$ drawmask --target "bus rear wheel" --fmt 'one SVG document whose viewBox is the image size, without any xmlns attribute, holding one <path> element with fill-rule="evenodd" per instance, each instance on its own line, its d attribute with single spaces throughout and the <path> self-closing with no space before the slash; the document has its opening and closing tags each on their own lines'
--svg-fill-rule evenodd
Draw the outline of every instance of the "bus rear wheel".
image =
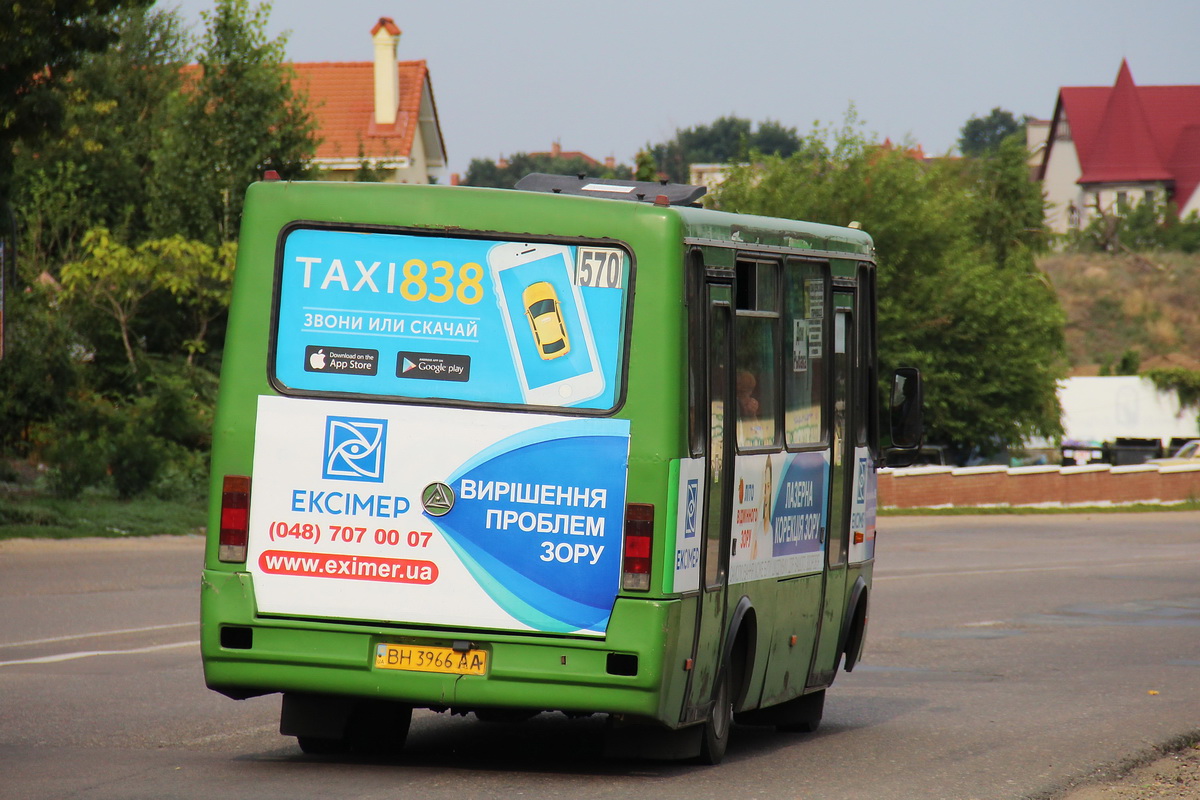
<svg viewBox="0 0 1200 800">
<path fill-rule="evenodd" d="M 404 747 L 411 722 L 412 706 L 400 703 L 384 702 L 359 703 L 350 717 L 346 738 L 354 753 L 377 757 L 397 756 Z"/>
<path fill-rule="evenodd" d="M 729 667 L 724 667 L 718 677 L 712 707 L 704 726 L 699 759 L 702 763 L 713 765 L 719 764 L 725 756 L 733 717 L 733 700 L 732 673 Z"/>
<path fill-rule="evenodd" d="M 341 755 L 353 753 L 381 757 L 397 755 L 404 746 L 411 722 L 412 706 L 394 701 L 357 700 L 344 697 L 285 694 L 281 716 L 280 733 L 295 736 L 302 751 L 309 755 Z"/>
</svg>

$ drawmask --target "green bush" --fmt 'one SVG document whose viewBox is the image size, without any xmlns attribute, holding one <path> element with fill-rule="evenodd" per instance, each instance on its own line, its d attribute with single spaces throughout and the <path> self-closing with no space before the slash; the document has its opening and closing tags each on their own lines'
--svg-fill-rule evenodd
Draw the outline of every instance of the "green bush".
<svg viewBox="0 0 1200 800">
<path fill-rule="evenodd" d="M 1150 251 L 1174 251 L 1188 253 L 1200 252 L 1200 215 L 1193 211 L 1185 218 L 1180 218 L 1175 204 L 1160 204 L 1152 200 L 1140 202 L 1131 208 L 1120 207 L 1113 213 L 1105 213 L 1094 218 L 1083 230 L 1072 232 L 1068 237 L 1068 249 L 1080 252 L 1109 252 L 1124 250 L 1139 252 Z"/>
<path fill-rule="evenodd" d="M 52 494 L 62 498 L 78 498 L 86 488 L 100 484 L 106 478 L 106 466 L 108 462 L 109 444 L 103 432 L 98 437 L 96 431 L 83 430 L 74 434 L 64 434 L 47 449 L 46 456 L 51 465 L 46 477 Z"/>
<path fill-rule="evenodd" d="M 167 458 L 168 446 L 162 439 L 147 432 L 135 420 L 113 439 L 109 460 L 112 479 L 119 498 L 127 500 L 146 492 L 155 482 Z"/>
<path fill-rule="evenodd" d="M 208 484 L 209 460 L 207 451 L 195 451 L 180 447 L 171 447 L 149 491 L 156 497 L 165 501 L 194 502 L 202 501 L 206 496 Z"/>
</svg>

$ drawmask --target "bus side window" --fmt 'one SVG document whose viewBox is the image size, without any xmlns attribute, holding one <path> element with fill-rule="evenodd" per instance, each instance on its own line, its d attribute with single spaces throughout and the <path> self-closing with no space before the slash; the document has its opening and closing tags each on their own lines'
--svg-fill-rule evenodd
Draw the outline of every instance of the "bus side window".
<svg viewBox="0 0 1200 800">
<path fill-rule="evenodd" d="M 737 413 L 737 443 L 740 450 L 751 450 L 777 447 L 780 412 L 778 376 L 778 328 L 779 320 L 778 263 L 737 261 L 737 314 L 735 322 L 735 386 Z"/>
<path fill-rule="evenodd" d="M 703 295 L 705 268 L 702 252 L 695 248 L 685 259 L 684 284 L 687 318 L 686 340 L 688 372 L 688 430 L 689 452 L 692 457 L 702 457 L 705 453 L 705 445 L 709 421 L 705 413 L 706 403 L 706 351 L 704 345 L 705 330 L 704 317 L 707 308 Z"/>
<path fill-rule="evenodd" d="M 859 446 L 870 446 L 874 452 L 878 452 L 879 429 L 878 408 L 879 395 L 875 324 L 876 316 L 874 284 L 875 271 L 865 265 L 858 268 L 858 326 L 855 358 L 856 390 L 856 405 L 859 411 L 856 421 L 855 444 Z"/>
<path fill-rule="evenodd" d="M 824 443 L 827 433 L 827 421 L 822 413 L 827 382 L 827 367 L 824 348 L 825 324 L 829 302 L 828 264 L 824 263 L 791 260 L 784 271 L 783 347 L 784 421 L 786 442 L 789 447 L 802 447 Z"/>
</svg>

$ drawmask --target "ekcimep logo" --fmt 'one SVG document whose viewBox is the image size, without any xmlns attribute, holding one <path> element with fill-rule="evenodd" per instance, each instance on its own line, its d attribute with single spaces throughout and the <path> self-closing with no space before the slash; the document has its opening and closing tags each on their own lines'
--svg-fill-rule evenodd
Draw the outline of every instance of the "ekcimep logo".
<svg viewBox="0 0 1200 800">
<path fill-rule="evenodd" d="M 326 479 L 346 480 L 382 483 L 384 478 L 387 420 L 377 419 L 329 416 L 326 423 L 322 477 Z"/>
<path fill-rule="evenodd" d="M 697 532 L 697 520 L 699 483 L 698 479 L 689 479 L 686 485 L 686 504 L 685 515 L 684 538 L 692 538 L 696 536 Z"/>
</svg>

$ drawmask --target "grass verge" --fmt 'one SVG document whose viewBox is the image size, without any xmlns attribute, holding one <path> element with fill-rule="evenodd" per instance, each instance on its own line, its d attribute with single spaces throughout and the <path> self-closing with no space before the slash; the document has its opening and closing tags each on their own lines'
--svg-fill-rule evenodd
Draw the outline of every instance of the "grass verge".
<svg viewBox="0 0 1200 800">
<path fill-rule="evenodd" d="M 147 497 L 124 501 L 100 494 L 85 493 L 81 498 L 68 500 L 31 492 L 0 493 L 0 539 L 27 538 L 48 538 L 57 539 L 91 537 L 116 538 L 134 536 L 199 534 L 203 532 L 206 521 L 206 503 L 199 499 L 188 501 L 170 501 Z"/>
</svg>

